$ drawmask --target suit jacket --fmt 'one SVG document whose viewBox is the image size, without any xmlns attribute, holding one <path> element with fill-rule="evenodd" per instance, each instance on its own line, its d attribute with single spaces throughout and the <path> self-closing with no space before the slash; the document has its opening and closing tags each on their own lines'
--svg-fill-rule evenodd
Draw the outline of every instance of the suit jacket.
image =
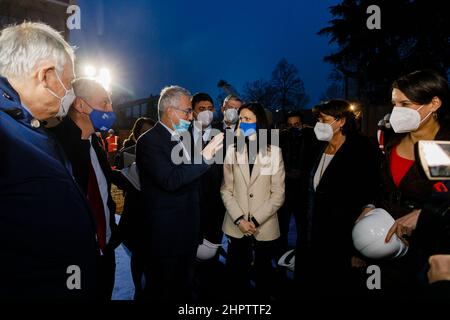
<svg viewBox="0 0 450 320">
<path fill-rule="evenodd" d="M 217 244 L 221 244 L 223 235 L 222 226 L 225 212 L 225 208 L 220 194 L 220 190 L 223 178 L 223 165 L 220 163 L 214 163 L 208 171 L 201 176 L 199 189 L 200 197 L 201 229 L 201 240 L 204 238 L 213 243 Z M 198 134 L 197 141 L 193 141 L 192 146 L 202 146 L 202 135 Z M 223 132 L 222 128 L 212 125 L 212 128 Z M 217 152 L 220 154 L 224 154 L 223 149 Z M 209 142 L 207 140 L 204 146 L 206 146 Z M 192 135 L 193 139 L 195 137 L 193 133 Z M 191 132 L 196 129 L 192 128 Z"/>
<path fill-rule="evenodd" d="M 18 94 L 9 84 L 5 78 L 0 77 L 0 233 L 2 263 L 0 263 L 0 299 L 23 299 L 55 300 L 79 298 L 84 299 L 96 298 L 97 249 L 94 224 L 86 198 L 72 176 L 70 164 L 58 142 L 42 125 L 37 128 L 30 123 L 39 124 L 22 105 Z M 81 271 L 81 290 L 68 290 L 66 283 L 69 276 L 67 272 L 70 265 L 77 265 Z"/>
<path fill-rule="evenodd" d="M 83 191 L 86 196 L 87 194 L 89 176 L 89 167 L 91 162 L 90 149 L 91 144 L 97 156 L 100 165 L 107 182 L 108 188 L 108 198 L 107 202 L 110 213 L 110 218 L 108 222 L 111 229 L 111 237 L 109 243 L 114 249 L 118 244 L 115 240 L 115 234 L 117 227 L 115 220 L 116 205 L 111 195 L 111 187 L 112 171 L 107 159 L 106 153 L 103 149 L 98 137 L 94 134 L 91 135 L 91 141 L 81 139 L 81 130 L 73 121 L 70 117 L 66 117 L 59 125 L 50 129 L 54 134 L 61 144 L 72 166 L 75 179 Z"/>
<path fill-rule="evenodd" d="M 155 126 L 140 137 L 137 142 L 136 151 L 136 162 L 140 176 L 143 216 L 143 221 L 145 232 L 143 240 L 147 253 L 154 257 L 195 256 L 199 241 L 200 225 L 199 178 L 209 169 L 209 165 L 204 163 L 198 164 L 185 163 L 175 164 L 172 158 L 172 150 L 180 150 L 180 144 L 172 138 L 171 134 L 159 121 Z M 184 158 L 185 154 L 181 152 Z"/>
<path fill-rule="evenodd" d="M 227 149 L 224 165 L 224 177 L 221 192 L 222 197 L 226 210 L 225 218 L 223 224 L 223 230 L 225 234 L 237 238 L 241 238 L 244 236 L 235 222 L 239 217 L 243 215 L 245 219 L 250 220 L 254 217 L 259 225 L 259 232 L 255 237 L 256 240 L 265 241 L 276 240 L 280 235 L 277 211 L 283 204 L 285 195 L 285 175 L 283 159 L 280 148 L 272 145 L 265 158 L 260 151 L 254 165 L 251 176 L 250 174 L 247 151 L 247 146 L 244 147 L 242 151 L 236 151 L 236 146 L 232 145 Z"/>
</svg>

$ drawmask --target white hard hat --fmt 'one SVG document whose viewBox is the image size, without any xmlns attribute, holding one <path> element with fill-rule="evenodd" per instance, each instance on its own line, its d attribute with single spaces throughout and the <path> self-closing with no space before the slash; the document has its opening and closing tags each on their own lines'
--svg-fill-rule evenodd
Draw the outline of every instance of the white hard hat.
<svg viewBox="0 0 450 320">
<path fill-rule="evenodd" d="M 385 210 L 380 208 L 376 208 L 371 211 L 354 225 L 352 233 L 353 243 L 356 249 L 367 258 L 376 259 L 383 259 L 398 258 L 404 256 L 408 250 L 408 246 L 394 234 L 390 241 L 386 244 L 385 239 L 389 230 L 395 222 L 394 218 Z"/>
<path fill-rule="evenodd" d="M 213 258 L 216 255 L 218 248 L 222 245 L 218 244 L 214 244 L 205 239 L 203 239 L 203 243 L 198 246 L 197 251 L 197 255 L 196 255 L 199 260 L 208 260 Z"/>
<path fill-rule="evenodd" d="M 278 264 L 279 266 L 283 266 L 288 268 L 290 271 L 294 271 L 295 265 L 295 250 L 293 249 L 288 251 L 279 259 Z"/>
</svg>

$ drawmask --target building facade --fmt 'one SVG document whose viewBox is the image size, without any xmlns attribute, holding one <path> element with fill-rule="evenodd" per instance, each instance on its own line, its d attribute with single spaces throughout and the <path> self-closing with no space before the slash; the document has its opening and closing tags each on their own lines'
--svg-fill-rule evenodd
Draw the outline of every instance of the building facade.
<svg viewBox="0 0 450 320">
<path fill-rule="evenodd" d="M 21 23 L 25 21 L 42 22 L 46 23 L 62 33 L 67 40 L 69 37 L 69 31 L 66 26 L 66 22 L 70 14 L 67 14 L 67 7 L 77 2 L 73 0 L 0 0 L 0 29 L 1 29 L 10 24 Z"/>
</svg>

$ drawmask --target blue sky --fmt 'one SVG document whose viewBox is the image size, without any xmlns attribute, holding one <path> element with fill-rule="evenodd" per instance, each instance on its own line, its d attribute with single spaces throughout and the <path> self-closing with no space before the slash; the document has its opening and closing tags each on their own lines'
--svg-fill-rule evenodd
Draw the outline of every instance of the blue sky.
<svg viewBox="0 0 450 320">
<path fill-rule="evenodd" d="M 261 79 L 270 79 L 271 73 L 277 62 L 283 57 L 298 68 L 307 93 L 312 98 L 309 106 L 317 102 L 327 86 L 327 78 L 332 67 L 321 59 L 331 52 L 327 38 L 317 36 L 317 31 L 326 26 L 331 17 L 327 8 L 339 2 L 335 0 L 307 1 L 282 0 L 274 1 L 208 1 L 204 0 L 192 1 L 171 0 L 163 1 L 135 0 L 131 1 L 119 0 L 78 0 L 81 11 L 81 30 L 72 30 L 70 38 L 71 43 L 79 48 L 77 54 L 80 62 L 111 67 L 115 84 L 129 91 L 136 99 L 159 93 L 165 85 L 176 84 L 186 87 L 193 93 L 201 91 L 208 92 L 215 99 L 220 92 L 216 85 L 219 79 L 224 79 L 240 91 L 246 82 Z"/>
</svg>

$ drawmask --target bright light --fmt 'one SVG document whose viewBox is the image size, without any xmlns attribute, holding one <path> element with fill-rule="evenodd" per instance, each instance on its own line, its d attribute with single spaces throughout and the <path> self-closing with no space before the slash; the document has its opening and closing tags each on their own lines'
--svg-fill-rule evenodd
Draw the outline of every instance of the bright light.
<svg viewBox="0 0 450 320">
<path fill-rule="evenodd" d="M 98 82 L 108 91 L 110 90 L 111 80 L 111 74 L 108 68 L 103 67 L 98 70 L 93 66 L 91 65 L 86 65 L 84 68 L 84 76 L 95 80 Z"/>
<path fill-rule="evenodd" d="M 424 143 L 424 145 L 423 150 L 425 155 L 426 161 L 427 162 L 429 166 L 446 166 L 450 165 L 450 158 L 446 152 L 442 149 L 442 147 L 433 143 Z"/>
<path fill-rule="evenodd" d="M 96 79 L 105 89 L 109 91 L 110 89 L 111 79 L 111 75 L 109 69 L 105 68 L 101 68 L 99 73 L 96 78 Z"/>
<path fill-rule="evenodd" d="M 96 76 L 97 72 L 96 68 L 90 65 L 87 65 L 85 68 L 84 72 L 86 77 L 92 78 Z"/>
<path fill-rule="evenodd" d="M 355 106 L 352 104 L 351 103 L 350 108 L 353 112 L 355 110 Z"/>
</svg>

